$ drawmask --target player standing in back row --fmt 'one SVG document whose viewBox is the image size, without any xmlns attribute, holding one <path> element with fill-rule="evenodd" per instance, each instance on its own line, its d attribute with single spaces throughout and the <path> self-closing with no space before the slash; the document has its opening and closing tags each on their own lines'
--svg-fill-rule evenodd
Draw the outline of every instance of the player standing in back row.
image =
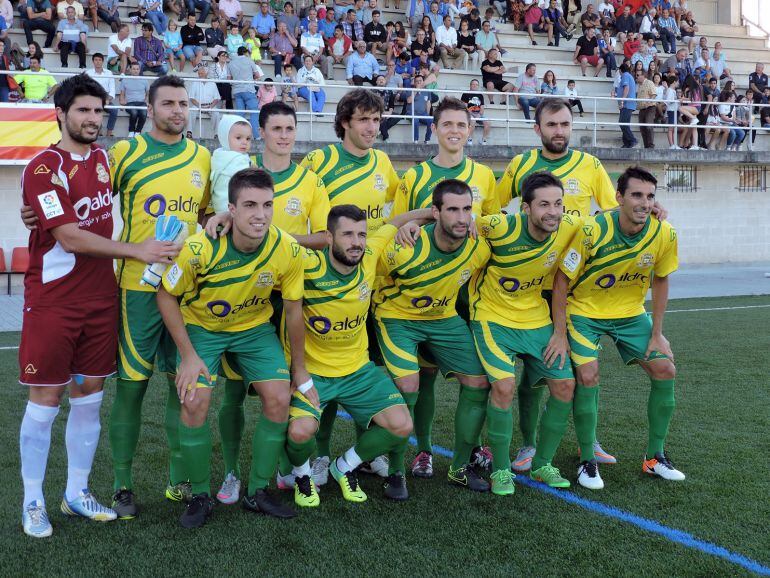
<svg viewBox="0 0 770 578">
<path fill-rule="evenodd" d="M 63 138 L 29 161 L 22 178 L 23 204 L 32 209 L 37 220 L 29 239 L 30 266 L 25 276 L 25 307 L 19 357 L 21 383 L 29 386 L 29 399 L 20 429 L 21 469 L 24 487 L 23 529 L 32 537 L 47 537 L 52 533 L 42 492 L 53 423 L 66 387 L 70 388 L 70 409 L 66 430 L 68 480 L 60 510 L 67 515 L 77 515 L 98 521 L 115 520 L 116 512 L 99 504 L 88 488 L 88 480 L 100 433 L 100 412 L 105 378 L 115 372 L 118 306 L 112 258 L 132 258 L 143 262 L 170 261 L 178 252 L 173 244 L 151 240 L 138 245 L 112 241 L 112 194 L 107 153 L 95 144 L 101 126 L 107 95 L 102 87 L 88 76 L 80 75 L 64 80 L 55 94 L 56 116 Z"/>
</svg>

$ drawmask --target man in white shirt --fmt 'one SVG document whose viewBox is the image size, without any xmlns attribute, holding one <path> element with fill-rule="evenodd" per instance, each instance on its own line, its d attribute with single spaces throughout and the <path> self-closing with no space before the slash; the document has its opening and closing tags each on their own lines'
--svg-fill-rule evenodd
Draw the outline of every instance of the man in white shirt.
<svg viewBox="0 0 770 578">
<path fill-rule="evenodd" d="M 188 133 L 192 132 L 193 127 L 197 127 L 199 131 L 199 137 L 205 134 L 216 134 L 221 114 L 217 111 L 221 108 L 221 98 L 215 82 L 208 80 L 208 70 L 205 65 L 200 64 L 193 68 L 198 73 L 198 80 L 190 82 L 190 88 L 188 92 L 192 109 L 202 109 L 200 110 L 191 110 L 188 122 Z M 211 124 L 210 132 L 203 129 L 202 119 L 207 110 L 210 116 Z"/>
<path fill-rule="evenodd" d="M 129 24 L 121 24 L 117 33 L 111 35 L 108 40 L 107 57 L 107 65 L 110 70 L 121 74 L 125 74 L 129 63 L 136 61 L 132 56 L 132 48 L 133 42 L 129 35 Z"/>
<path fill-rule="evenodd" d="M 455 69 L 459 62 L 460 67 L 465 68 L 467 63 L 468 53 L 464 50 L 457 48 L 457 35 L 456 31 L 452 26 L 452 21 L 451 16 L 445 15 L 443 21 L 443 25 L 436 30 L 436 43 L 439 47 L 442 63 L 445 68 Z"/>
<path fill-rule="evenodd" d="M 307 32 L 303 33 L 300 39 L 300 47 L 304 61 L 304 56 L 311 56 L 313 60 L 314 65 L 318 66 L 328 80 L 333 80 L 333 60 L 324 54 L 325 44 L 323 37 L 318 31 L 318 25 L 317 21 L 308 21 L 308 28 Z"/>
<path fill-rule="evenodd" d="M 79 1 L 75 0 L 62 0 L 56 4 L 56 9 L 57 15 L 60 20 L 63 20 L 67 18 L 66 13 L 66 9 L 72 6 L 76 13 L 76 18 L 80 20 L 84 20 L 84 10 L 83 6 Z"/>
<path fill-rule="evenodd" d="M 113 74 L 110 70 L 104 68 L 105 59 L 103 54 L 97 52 L 93 54 L 92 59 L 93 67 L 86 70 L 86 74 L 97 81 L 108 94 L 107 109 L 108 116 L 107 125 L 107 137 L 112 137 L 118 114 L 118 107 L 110 108 L 118 103 L 115 102 L 116 94 L 116 86 Z"/>
</svg>

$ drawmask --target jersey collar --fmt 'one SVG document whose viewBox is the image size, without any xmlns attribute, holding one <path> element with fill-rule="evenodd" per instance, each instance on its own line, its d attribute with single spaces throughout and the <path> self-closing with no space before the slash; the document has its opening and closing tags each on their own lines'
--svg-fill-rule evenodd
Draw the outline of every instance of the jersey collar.
<svg viewBox="0 0 770 578">
<path fill-rule="evenodd" d="M 333 145 L 337 147 L 340 158 L 352 162 L 362 165 L 368 162 L 371 157 L 373 153 L 373 149 L 369 149 L 368 153 L 365 155 L 360 157 L 352 154 L 345 149 L 344 148 L 341 143 Z"/>
<path fill-rule="evenodd" d="M 652 217 L 648 216 L 646 223 L 640 232 L 632 236 L 627 236 L 622 232 L 619 221 L 619 210 L 610 211 L 611 216 L 616 233 L 619 237 L 630 245 L 637 243 L 642 237 L 644 237 L 649 229 Z"/>
<path fill-rule="evenodd" d="M 542 149 L 537 149 L 537 156 L 539 161 L 545 164 L 555 167 L 559 167 L 565 164 L 570 161 L 575 151 L 568 148 L 567 153 L 562 157 L 558 159 L 553 160 L 547 158 L 542 155 Z"/>
</svg>

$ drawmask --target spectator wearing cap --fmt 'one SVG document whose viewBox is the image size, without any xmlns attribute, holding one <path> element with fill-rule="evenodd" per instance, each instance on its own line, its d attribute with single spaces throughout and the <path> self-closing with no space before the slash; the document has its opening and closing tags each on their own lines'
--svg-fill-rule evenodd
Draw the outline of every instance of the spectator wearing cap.
<svg viewBox="0 0 770 578">
<path fill-rule="evenodd" d="M 193 69 L 197 74 L 198 80 L 190 83 L 189 96 L 192 107 L 199 110 L 192 110 L 189 117 L 187 130 L 190 131 L 196 126 L 201 128 L 198 133 L 199 138 L 205 134 L 215 134 L 221 115 L 219 111 L 222 101 L 216 83 L 212 80 L 208 80 L 208 70 L 202 63 L 195 66 Z M 211 123 L 209 131 L 204 130 L 202 123 L 203 116 L 208 113 Z"/>
<path fill-rule="evenodd" d="M 362 86 L 365 82 L 375 87 L 376 83 L 376 78 L 379 74 L 379 64 L 372 54 L 366 51 L 366 44 L 362 39 L 354 44 L 356 51 L 349 56 L 347 64 L 346 78 L 350 85 Z"/>
</svg>

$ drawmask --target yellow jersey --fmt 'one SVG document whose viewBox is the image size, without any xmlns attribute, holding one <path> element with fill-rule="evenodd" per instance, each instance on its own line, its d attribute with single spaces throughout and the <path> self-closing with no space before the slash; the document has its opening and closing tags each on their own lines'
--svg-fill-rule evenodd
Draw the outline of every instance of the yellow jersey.
<svg viewBox="0 0 770 578">
<path fill-rule="evenodd" d="M 435 223 L 423 227 L 414 247 L 403 247 L 394 240 L 389 243 L 380 258 L 378 272 L 383 278 L 374 298 L 376 319 L 391 318 L 407 320 L 444 319 L 457 315 L 455 307 L 459 291 L 477 270 L 484 266 L 490 254 L 489 246 L 483 238 L 466 239 L 459 248 L 450 253 L 443 252 L 435 246 L 434 235 Z"/>
<path fill-rule="evenodd" d="M 496 185 L 494 175 L 491 169 L 466 157 L 456 167 L 446 168 L 440 167 L 431 159 L 423 162 L 409 169 L 405 172 L 396 192 L 391 216 L 396 216 L 416 209 L 429 208 L 432 204 L 432 193 L 438 183 L 446 179 L 457 179 L 466 183 L 470 186 L 473 196 L 473 212 L 476 217 L 489 214 L 498 214 L 501 208 L 495 190 Z"/>
<path fill-rule="evenodd" d="M 613 211 L 588 218 L 574 237 L 559 267 L 571 281 L 567 307 L 568 313 L 599 319 L 610 319 L 631 317 L 645 313 L 644 303 L 653 276 L 666 277 L 678 268 L 677 236 L 673 227 L 668 223 L 649 217 L 643 229 L 631 238 L 620 231 L 618 211 Z"/>
<path fill-rule="evenodd" d="M 186 239 L 182 249 L 174 263 L 163 275 L 163 287 L 172 295 L 179 297 L 181 311 L 186 324 L 199 326 L 210 331 L 234 332 L 247 330 L 269 321 L 273 313 L 269 294 L 277 289 L 285 300 L 300 300 L 303 295 L 303 274 L 301 248 L 292 237 L 272 225 L 259 247 L 254 253 L 243 253 L 232 244 L 232 234 L 214 239 L 201 232 Z"/>
<path fill-rule="evenodd" d="M 513 157 L 497 185 L 497 196 L 502 207 L 506 207 L 512 199 L 520 196 L 521 186 L 525 178 L 534 172 L 548 170 L 561 180 L 564 188 L 564 209 L 565 213 L 584 218 L 590 215 L 592 197 L 603 211 L 616 207 L 615 188 L 600 160 L 590 154 L 570 149 L 564 157 L 556 160 L 550 160 L 543 157 L 540 149 L 534 149 Z"/>
<path fill-rule="evenodd" d="M 397 229 L 390 225 L 386 225 L 368 238 L 364 256 L 356 269 L 347 275 L 340 274 L 329 262 L 329 248 L 319 251 L 305 249 L 304 254 L 304 290 L 303 309 L 306 327 L 305 342 L 305 356 L 306 368 L 310 373 L 327 377 L 340 377 L 350 375 L 369 362 L 368 343 L 366 324 L 379 259 L 386 246 L 395 236 Z M 288 355 L 288 343 L 285 347 Z"/>
<path fill-rule="evenodd" d="M 542 296 L 542 289 L 550 287 L 561 257 L 582 223 L 580 219 L 565 214 L 558 229 L 543 241 L 534 240 L 527 230 L 528 217 L 524 212 L 506 215 L 494 215 L 483 217 L 477 221 L 478 234 L 487 240 L 491 250 L 491 255 L 485 268 L 474 273 L 469 285 L 470 317 L 476 321 L 488 321 L 519 329 L 535 329 L 551 324 L 549 305 Z"/>
<path fill-rule="evenodd" d="M 109 151 L 113 191 L 120 195 L 121 215 L 124 224 L 119 239 L 128 243 L 140 243 L 149 238 L 154 238 L 157 218 L 162 215 L 175 216 L 186 224 L 190 235 L 197 231 L 199 209 L 208 207 L 209 199 L 210 152 L 205 148 L 185 138 L 171 145 L 162 143 L 143 133 L 131 139 L 117 142 Z M 154 292 L 154 287 L 139 284 L 146 264 L 134 259 L 119 259 L 117 263 L 117 275 L 119 286 L 124 289 Z"/>
<path fill-rule="evenodd" d="M 328 214 L 330 209 L 329 198 L 324 185 L 320 178 L 313 172 L 292 162 L 287 170 L 276 172 L 271 172 L 262 165 L 262 154 L 251 157 L 255 165 L 264 170 L 271 176 L 274 182 L 274 210 L 272 224 L 292 235 L 305 235 L 326 230 Z"/>
<path fill-rule="evenodd" d="M 369 234 L 373 233 L 382 226 L 389 214 L 399 179 L 387 155 L 382 151 L 371 149 L 362 157 L 357 157 L 345 151 L 341 144 L 332 144 L 323 148 L 312 151 L 301 161 L 301 165 L 316 173 L 324 183 L 332 207 L 344 204 L 353 204 L 366 212 Z"/>
</svg>

